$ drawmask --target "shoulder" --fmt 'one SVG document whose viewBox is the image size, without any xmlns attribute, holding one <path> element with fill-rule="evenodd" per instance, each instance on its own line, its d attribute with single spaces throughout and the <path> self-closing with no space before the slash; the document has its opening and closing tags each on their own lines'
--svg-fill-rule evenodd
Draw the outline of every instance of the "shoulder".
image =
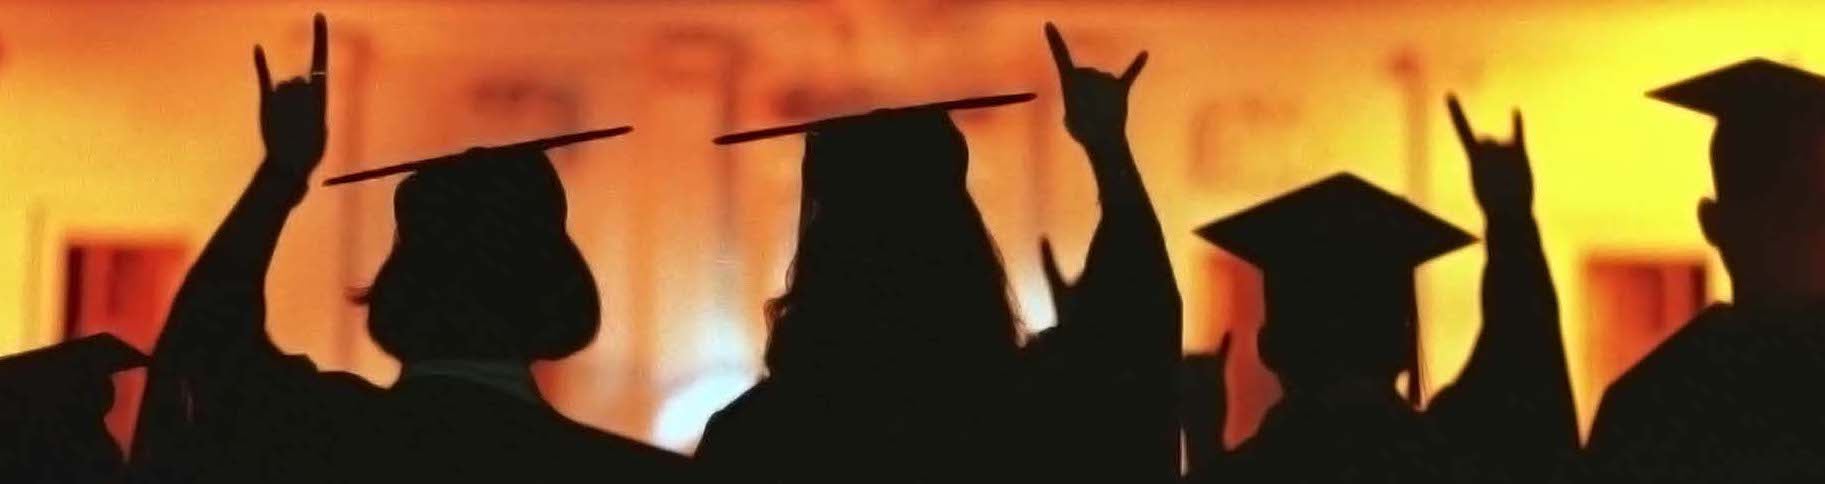
<svg viewBox="0 0 1825 484">
<path fill-rule="evenodd" d="M 1734 324 L 1728 309 L 1714 308 L 1701 314 L 1675 332 L 1617 378 L 1605 394 L 1626 397 L 1653 392 L 1671 385 L 1697 384 L 1709 374 L 1721 369 L 1719 365 L 1732 353 L 1731 349 L 1748 340 L 1742 324 Z"/>
<path fill-rule="evenodd" d="M 687 456 L 634 439 L 575 423 L 581 460 L 587 464 L 618 469 L 617 475 L 640 482 L 679 482 L 691 475 L 691 461 Z"/>
<path fill-rule="evenodd" d="M 726 446 L 742 447 L 740 442 L 746 441 L 756 434 L 764 433 L 762 424 L 776 420 L 771 409 L 778 404 L 774 401 L 778 396 L 777 384 L 768 379 L 763 379 L 721 409 L 713 413 L 706 424 L 698 451 L 699 457 L 709 454 L 713 457 Z"/>
</svg>

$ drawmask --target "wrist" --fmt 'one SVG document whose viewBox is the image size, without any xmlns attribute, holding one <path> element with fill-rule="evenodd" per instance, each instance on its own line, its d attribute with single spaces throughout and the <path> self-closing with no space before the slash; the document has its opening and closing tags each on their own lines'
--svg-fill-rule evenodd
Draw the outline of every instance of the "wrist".
<svg viewBox="0 0 1825 484">
<path fill-rule="evenodd" d="M 1129 150 L 1129 144 L 1125 134 L 1118 130 L 1111 130 L 1115 132 L 1078 137 L 1079 144 L 1088 152 L 1093 155 L 1127 154 Z"/>
<path fill-rule="evenodd" d="M 1487 226 L 1510 226 L 1519 224 L 1532 225 L 1535 221 L 1530 206 L 1523 205 L 1517 207 L 1495 208 L 1484 207 L 1483 211 Z"/>
<path fill-rule="evenodd" d="M 269 156 L 258 168 L 249 189 L 277 195 L 283 195 L 283 199 L 291 203 L 298 203 L 308 189 L 310 172 L 293 168 L 299 165 L 286 161 L 276 160 Z"/>
</svg>

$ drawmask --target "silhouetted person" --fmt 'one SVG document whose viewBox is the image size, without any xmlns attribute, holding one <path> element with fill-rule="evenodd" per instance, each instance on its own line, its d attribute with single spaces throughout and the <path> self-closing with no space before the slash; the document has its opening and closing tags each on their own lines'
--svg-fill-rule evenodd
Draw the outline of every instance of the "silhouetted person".
<svg viewBox="0 0 1825 484">
<path fill-rule="evenodd" d="M 1397 374 L 1416 367 L 1414 351 L 1416 312 L 1412 270 L 1421 263 L 1471 243 L 1475 238 L 1404 200 L 1349 174 L 1337 174 L 1198 229 L 1198 234 L 1256 266 L 1263 273 L 1266 318 L 1258 336 L 1259 354 L 1283 387 L 1283 397 L 1269 410 L 1256 433 L 1196 480 L 1203 482 L 1433 482 L 1460 480 L 1467 475 L 1466 460 L 1440 429 L 1403 399 L 1394 385 Z"/>
<path fill-rule="evenodd" d="M 402 363 L 401 377 L 385 390 L 347 373 L 319 373 L 306 356 L 282 354 L 264 332 L 264 285 L 274 246 L 291 210 L 301 201 L 324 149 L 326 27 L 319 15 L 311 78 L 288 81 L 262 91 L 262 126 L 268 153 L 253 180 L 187 275 L 155 352 L 153 402 L 142 430 L 156 434 L 138 447 L 155 454 L 141 478 L 181 482 L 540 482 L 601 481 L 674 482 L 683 477 L 685 458 L 581 425 L 560 415 L 540 395 L 529 366 L 535 361 L 560 359 L 587 346 L 598 332 L 600 304 L 589 269 L 567 233 L 564 191 L 556 172 L 542 152 L 518 147 L 550 145 L 541 142 L 486 149 L 404 165 L 412 174 L 399 183 L 394 202 L 397 233 L 392 250 L 359 301 L 368 306 L 370 336 Z M 264 88 L 267 77 L 263 56 L 256 50 L 256 64 Z"/>
<path fill-rule="evenodd" d="M 1808 482 L 1825 480 L 1825 374 L 1825 246 L 1825 126 L 1825 78 L 1768 60 L 1752 59 L 1654 91 L 1652 97 L 1714 116 L 1717 120 L 1710 151 L 1716 197 L 1700 201 L 1697 214 L 1706 239 L 1718 250 L 1732 283 L 1734 301 L 1708 307 L 1610 385 L 1598 411 L 1588 446 L 1586 467 L 1589 482 Z"/>
<path fill-rule="evenodd" d="M 1058 323 L 1032 340 L 1026 350 L 1033 392 L 1030 407 L 1038 422 L 1034 446 L 1040 454 L 1030 477 L 1044 477 L 1066 482 L 1175 482 L 1180 474 L 1178 371 L 1182 324 L 1181 301 L 1160 226 L 1125 134 L 1130 90 L 1146 62 L 1147 54 L 1141 52 L 1119 76 L 1075 64 L 1061 35 L 1048 23 L 1045 34 L 1060 78 L 1067 132 L 1084 148 L 1096 181 L 1101 212 L 1079 279 L 1067 285 L 1055 267 L 1049 246 L 1041 250 L 1058 312 Z"/>
<path fill-rule="evenodd" d="M 1476 199 L 1484 214 L 1486 263 L 1482 278 L 1482 326 L 1465 367 L 1455 382 L 1441 390 L 1425 410 L 1456 447 L 1473 455 L 1480 467 L 1474 477 L 1477 481 L 1542 482 L 1574 459 L 1579 445 L 1576 415 L 1559 323 L 1558 306 L 1537 225 L 1532 214 L 1533 182 L 1518 110 L 1512 114 L 1513 138 L 1509 143 L 1475 136 L 1455 98 L 1450 98 L 1447 104 L 1453 125 L 1469 156 L 1471 177 Z"/>
<path fill-rule="evenodd" d="M 113 373 L 144 365 L 146 356 L 111 335 L 103 333 L 0 358 L 0 483 L 116 483 L 125 476 L 121 449 L 105 427 L 105 416 L 114 403 Z"/>
<path fill-rule="evenodd" d="M 784 293 L 767 305 L 771 330 L 765 351 L 766 377 L 710 419 L 695 458 L 725 482 L 788 483 L 821 482 L 1006 482 L 1014 477 L 1018 409 L 1014 402 L 1018 365 L 1018 334 L 1003 267 L 965 182 L 969 158 L 964 139 L 946 109 L 1031 100 L 1028 94 L 895 109 L 719 138 L 720 144 L 806 130 L 798 245 Z"/>
</svg>

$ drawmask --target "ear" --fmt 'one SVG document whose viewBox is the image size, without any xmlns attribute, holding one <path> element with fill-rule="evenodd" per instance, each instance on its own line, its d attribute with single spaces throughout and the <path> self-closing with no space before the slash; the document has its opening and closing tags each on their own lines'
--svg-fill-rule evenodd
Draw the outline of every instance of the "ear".
<svg viewBox="0 0 1825 484">
<path fill-rule="evenodd" d="M 1697 205 L 1697 215 L 1702 232 L 1707 241 L 1714 247 L 1719 247 L 1723 244 L 1724 235 L 1729 230 L 1724 226 L 1727 222 L 1716 200 L 1711 198 L 1702 198 Z"/>
</svg>

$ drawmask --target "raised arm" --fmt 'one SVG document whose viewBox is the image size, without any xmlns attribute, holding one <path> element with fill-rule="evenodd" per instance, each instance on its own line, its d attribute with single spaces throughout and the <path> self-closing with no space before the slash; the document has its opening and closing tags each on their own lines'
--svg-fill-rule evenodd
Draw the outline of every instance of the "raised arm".
<svg viewBox="0 0 1825 484">
<path fill-rule="evenodd" d="M 1046 32 L 1059 73 L 1066 106 L 1065 120 L 1068 132 L 1086 150 L 1097 183 L 1101 213 L 1080 278 L 1069 287 L 1068 316 L 1070 326 L 1144 347 L 1126 348 L 1168 367 L 1178 357 L 1180 300 L 1158 220 L 1138 170 L 1126 136 L 1128 92 L 1147 60 L 1146 52 L 1139 54 L 1119 78 L 1103 71 L 1075 66 L 1058 30 L 1048 24 Z"/>
<path fill-rule="evenodd" d="M 266 276 L 279 235 L 288 217 L 305 194 L 308 177 L 324 154 L 327 58 L 327 26 L 321 14 L 315 20 L 310 77 L 296 77 L 273 86 L 261 47 L 254 48 L 254 63 L 259 84 L 260 122 L 266 153 L 249 184 L 202 251 L 180 287 L 154 351 L 147 394 L 141 412 L 139 436 L 134 445 L 135 460 L 162 461 L 154 466 L 177 466 L 170 454 L 195 444 L 179 441 L 188 426 L 218 410 L 225 400 L 240 398 L 240 383 L 259 381 L 259 372 L 277 363 L 281 355 L 266 335 L 264 289 Z"/>
<path fill-rule="evenodd" d="M 1469 361 L 1458 381 L 1436 399 L 1430 411 L 1455 438 L 1474 446 L 1488 464 L 1505 465 L 1512 472 L 1533 482 L 1574 454 L 1578 444 L 1575 413 L 1559 322 L 1558 307 L 1537 224 L 1532 213 L 1533 185 L 1519 111 L 1513 114 L 1514 138 L 1510 143 L 1475 137 L 1455 97 L 1447 102 L 1455 130 L 1468 152 L 1475 196 L 1485 215 L 1487 261 L 1482 284 L 1483 326 Z"/>
<path fill-rule="evenodd" d="M 1181 329 L 1180 299 L 1160 227 L 1127 140 L 1126 125 L 1130 89 L 1147 61 L 1146 53 L 1139 54 L 1120 76 L 1075 65 L 1061 35 L 1049 24 L 1045 33 L 1061 79 L 1067 132 L 1084 147 L 1097 182 L 1101 213 L 1080 279 L 1065 290 L 1069 296 L 1062 301 L 1059 328 L 1073 343 L 1069 358 L 1075 360 L 1085 384 L 1102 392 L 1083 403 L 1099 413 L 1086 417 L 1086 426 L 1106 437 L 1096 446 L 1108 446 L 1103 469 L 1111 474 L 1079 477 L 1117 479 L 1126 482 L 1158 482 L 1178 478 L 1177 370 Z"/>
<path fill-rule="evenodd" d="M 187 376 L 209 373 L 213 361 L 224 352 L 277 352 L 264 333 L 265 308 L 264 293 L 265 280 L 279 235 L 291 211 L 304 198 L 309 175 L 324 155 L 327 51 L 325 19 L 318 15 L 315 25 L 315 42 L 310 75 L 272 85 L 262 49 L 256 45 L 253 56 L 259 83 L 261 127 L 266 153 L 251 181 L 187 274 L 179 290 L 156 349 L 155 364 L 176 364 Z"/>
</svg>

